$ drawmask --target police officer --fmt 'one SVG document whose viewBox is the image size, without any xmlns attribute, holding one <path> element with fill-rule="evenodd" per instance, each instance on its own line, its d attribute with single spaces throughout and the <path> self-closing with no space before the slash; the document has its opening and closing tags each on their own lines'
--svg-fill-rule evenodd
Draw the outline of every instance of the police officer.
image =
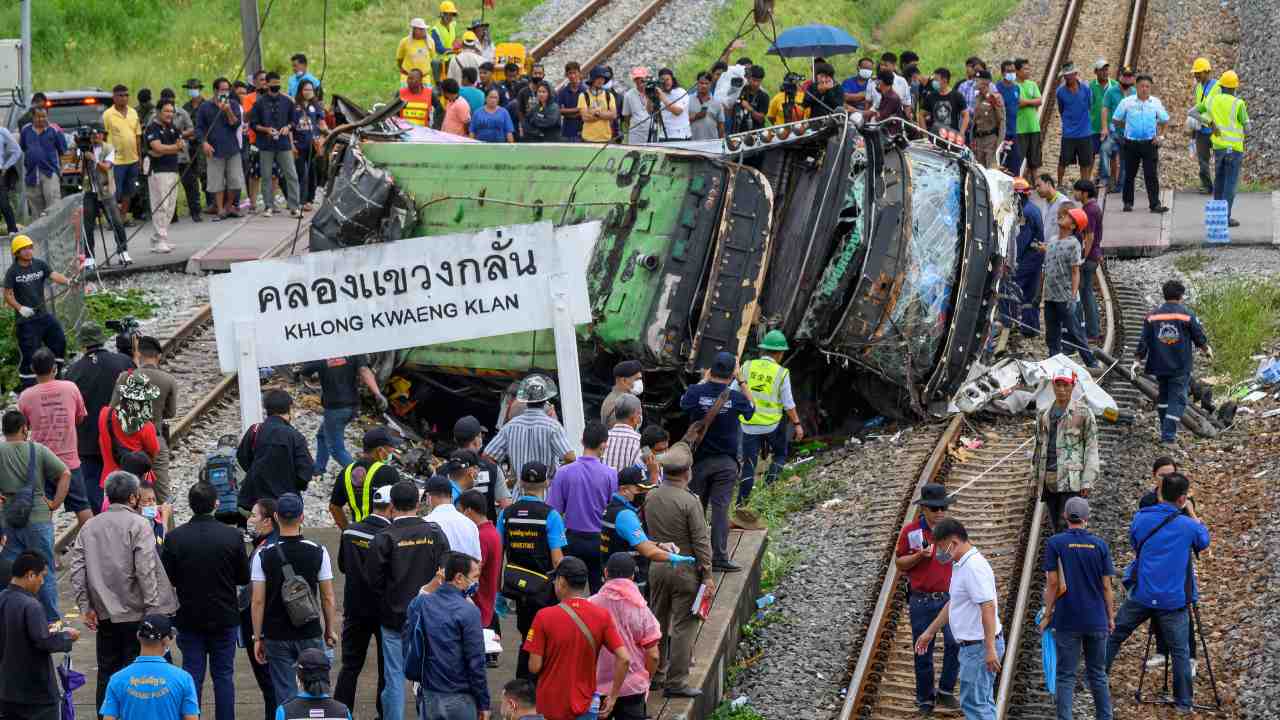
<svg viewBox="0 0 1280 720">
<path fill-rule="evenodd" d="M 564 521 L 560 513 L 545 502 L 548 481 L 546 465 L 535 461 L 524 464 L 520 478 L 523 494 L 502 511 L 497 522 L 497 530 L 502 540 L 504 562 L 501 593 L 515 601 L 517 626 L 521 638 L 526 636 L 538 611 L 557 603 L 550 575 L 564 557 L 563 549 L 567 544 Z M 528 669 L 529 655 L 522 647 L 519 652 L 516 677 L 526 679 L 535 677 Z"/>
<path fill-rule="evenodd" d="M 477 456 L 478 464 L 472 488 L 482 493 L 486 500 L 486 515 L 491 522 L 496 522 L 499 511 L 511 504 L 510 494 L 504 476 L 494 462 L 481 454 L 484 446 L 484 434 L 487 429 L 473 416 L 468 415 L 461 418 L 454 424 L 453 435 L 455 443 L 459 449 L 471 451 Z"/>
<path fill-rule="evenodd" d="M 639 506 L 643 504 L 644 494 L 657 486 L 644 482 L 644 474 L 639 467 L 632 466 L 623 469 L 618 475 L 618 491 L 614 493 L 605 509 L 602 521 L 600 549 L 602 563 L 615 553 L 622 552 L 632 555 L 636 561 L 635 583 L 647 597 L 647 581 L 650 562 L 670 562 L 673 566 L 694 563 L 694 557 L 677 554 L 678 548 L 673 542 L 660 546 L 648 538 L 639 516 Z"/>
<path fill-rule="evenodd" d="M 297 663 L 297 678 L 302 690 L 295 698 L 278 707 L 275 720 L 352 720 L 348 706 L 330 697 L 330 685 L 329 678 L 330 662 L 322 649 L 310 648 L 300 652 Z"/>
<path fill-rule="evenodd" d="M 401 479 L 395 467 L 388 465 L 387 461 L 402 443 L 384 426 L 376 426 L 366 431 L 362 440 L 362 452 L 358 458 L 342 470 L 334 484 L 329 503 L 329 511 L 339 529 L 345 529 L 349 523 L 345 510 L 349 507 L 352 521 L 359 523 L 369 515 L 371 495 L 375 488 L 394 485 Z"/>
<path fill-rule="evenodd" d="M 20 356 L 19 371 L 20 387 L 24 389 L 35 384 L 36 378 L 31 366 L 31 357 L 42 345 L 48 347 L 56 357 L 59 370 L 65 359 L 66 339 L 62 326 L 46 306 L 45 287 L 48 280 L 61 285 L 70 285 L 73 280 L 52 269 L 46 261 L 34 257 L 34 243 L 28 235 L 18 234 L 11 240 L 11 252 L 14 261 L 5 274 L 4 285 L 4 301 L 15 313 L 15 334 Z"/>
<path fill-rule="evenodd" d="M 790 429 L 794 429 L 795 440 L 800 441 L 804 436 L 792 392 L 790 371 L 780 364 L 783 355 L 789 348 L 785 335 L 779 330 L 771 330 L 765 336 L 759 347 L 762 356 L 750 361 L 742 369 L 756 405 L 754 415 L 741 420 L 743 434 L 742 447 L 743 462 L 738 504 L 746 504 L 753 486 L 756 464 L 762 444 L 767 442 L 771 452 L 771 464 L 765 479 L 766 484 L 771 484 L 778 478 L 788 453 Z M 788 423 L 781 422 L 785 413 Z"/>
<path fill-rule="evenodd" d="M 370 638 L 376 638 L 377 658 L 378 694 L 375 698 L 378 718 L 382 716 L 381 692 L 385 686 L 383 665 L 382 636 L 378 602 L 367 584 L 364 568 L 372 541 L 380 532 L 390 526 L 389 509 L 391 502 L 390 485 L 383 485 L 373 491 L 369 513 L 362 518 L 346 526 L 341 536 L 338 557 L 338 569 L 345 575 L 341 653 L 342 663 L 333 697 L 350 708 L 354 706 L 357 682 L 366 660 Z"/>
<path fill-rule="evenodd" d="M 1131 372 L 1137 376 L 1139 360 L 1145 362 L 1145 372 L 1156 377 L 1158 384 L 1157 410 L 1161 424 L 1161 443 L 1172 444 L 1185 407 L 1192 369 L 1192 346 L 1199 348 L 1212 360 L 1213 354 L 1201 325 L 1193 312 L 1182 303 L 1185 292 L 1185 286 L 1175 279 L 1163 283 L 1162 292 L 1165 302 L 1146 317 Z"/>
</svg>

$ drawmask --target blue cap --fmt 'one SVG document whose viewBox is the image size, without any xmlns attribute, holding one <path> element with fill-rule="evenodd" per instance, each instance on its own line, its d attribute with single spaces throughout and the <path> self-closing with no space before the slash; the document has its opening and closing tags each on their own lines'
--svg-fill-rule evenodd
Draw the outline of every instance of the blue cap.
<svg viewBox="0 0 1280 720">
<path fill-rule="evenodd" d="M 299 518 L 303 515 L 304 505 L 302 498 L 297 493 L 287 493 L 277 497 L 276 514 L 283 519 L 295 519 Z"/>
<path fill-rule="evenodd" d="M 716 377 L 725 378 L 732 377 L 737 364 L 735 356 L 731 353 L 726 351 L 720 351 L 715 357 L 711 367 L 711 374 Z"/>
</svg>

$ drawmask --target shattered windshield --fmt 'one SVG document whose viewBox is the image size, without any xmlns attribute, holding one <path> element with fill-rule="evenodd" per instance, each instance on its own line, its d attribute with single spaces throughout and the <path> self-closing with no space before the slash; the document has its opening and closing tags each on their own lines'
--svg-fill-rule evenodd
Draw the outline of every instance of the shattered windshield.
<svg viewBox="0 0 1280 720">
<path fill-rule="evenodd" d="M 907 254 L 903 285 L 884 329 L 883 340 L 871 347 L 869 360 L 891 379 L 908 386 L 923 383 L 934 368 L 935 360 L 947 337 L 952 306 L 952 291 L 960 260 L 961 240 L 962 174 L 959 163 L 942 155 L 913 147 L 907 154 L 911 183 L 910 209 L 911 233 L 905 245 Z"/>
</svg>

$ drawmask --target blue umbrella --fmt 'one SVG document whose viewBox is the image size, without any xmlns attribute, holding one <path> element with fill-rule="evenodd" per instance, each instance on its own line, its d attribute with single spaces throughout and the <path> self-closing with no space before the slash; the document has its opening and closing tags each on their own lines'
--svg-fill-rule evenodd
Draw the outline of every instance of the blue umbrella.
<svg viewBox="0 0 1280 720">
<path fill-rule="evenodd" d="M 777 37 L 767 53 L 789 58 L 794 57 L 828 57 L 834 55 L 854 53 L 860 48 L 860 43 L 847 32 L 839 28 L 826 25 L 806 25 L 787 29 Z"/>
</svg>

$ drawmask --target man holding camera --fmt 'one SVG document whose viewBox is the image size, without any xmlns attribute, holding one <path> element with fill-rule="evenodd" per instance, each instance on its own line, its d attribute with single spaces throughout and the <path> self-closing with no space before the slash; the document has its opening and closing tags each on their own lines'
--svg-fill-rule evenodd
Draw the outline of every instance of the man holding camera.
<svg viewBox="0 0 1280 720">
<path fill-rule="evenodd" d="M 1192 711 L 1192 677 L 1189 650 L 1191 641 L 1189 608 L 1198 598 L 1192 573 L 1192 552 L 1198 553 L 1210 545 L 1209 531 L 1196 515 L 1188 494 L 1190 481 L 1184 474 L 1173 472 L 1164 476 L 1160 486 L 1160 504 L 1138 510 L 1131 525 L 1130 538 L 1136 558 L 1125 573 L 1124 582 L 1129 595 L 1117 614 L 1106 651 L 1106 666 L 1108 674 L 1121 646 L 1140 625 L 1150 619 L 1155 621 L 1172 658 L 1175 709 L 1184 714 Z"/>
<path fill-rule="evenodd" d="M 650 96 L 651 84 L 648 67 L 638 66 L 630 70 L 634 87 L 625 93 L 622 104 L 622 117 L 624 124 L 624 134 L 627 144 L 638 145 L 644 144 L 656 139 L 654 109 Z"/>
<path fill-rule="evenodd" d="M 771 98 L 768 107 L 767 118 L 769 125 L 780 125 L 805 119 L 810 115 L 807 108 L 803 106 L 799 88 L 800 83 L 805 78 L 793 73 L 788 72 L 780 86 L 780 91 Z"/>
<path fill-rule="evenodd" d="M 767 116 L 769 108 L 769 95 L 761 88 L 765 74 L 764 67 L 753 65 L 747 70 L 747 85 L 741 92 L 733 109 L 733 132 L 744 132 L 764 128 L 767 124 Z"/>
<path fill-rule="evenodd" d="M 240 102 L 231 95 L 230 82 L 223 76 L 214 81 L 215 99 L 210 102 L 202 102 L 197 109 L 195 121 L 196 135 L 204 139 L 202 149 L 205 156 L 207 169 L 206 190 L 214 195 L 217 214 L 214 221 L 239 216 L 232 200 L 237 192 L 244 189 L 244 179 L 239 136 L 242 114 Z"/>
<path fill-rule="evenodd" d="M 172 252 L 173 247 L 168 244 L 168 228 L 176 207 L 176 187 L 178 183 L 178 173 L 179 155 L 186 149 L 186 142 L 174 124 L 175 105 L 172 99 L 162 99 L 157 108 L 155 120 L 146 127 L 144 138 L 147 149 L 150 172 L 148 176 L 150 207 L 155 233 L 151 241 L 151 249 L 153 253 L 166 254 Z"/>
<path fill-rule="evenodd" d="M 96 263 L 95 234 L 99 213 L 104 215 L 115 237 L 117 257 L 126 265 L 133 262 L 127 252 L 127 239 L 119 209 L 112 201 L 114 187 L 113 168 L 115 156 L 114 147 L 105 141 L 105 133 L 96 127 L 85 126 L 77 129 L 76 146 L 80 155 L 83 195 L 83 215 L 84 233 L 88 252 L 83 262 L 83 269 L 93 269 Z"/>
<path fill-rule="evenodd" d="M 663 130 L 662 141 L 679 141 L 690 140 L 692 136 L 689 109 L 690 98 L 688 92 L 677 84 L 673 71 L 668 68 L 663 68 L 658 72 L 659 85 L 654 91 L 656 95 L 656 103 L 660 108 L 662 128 Z"/>
</svg>

